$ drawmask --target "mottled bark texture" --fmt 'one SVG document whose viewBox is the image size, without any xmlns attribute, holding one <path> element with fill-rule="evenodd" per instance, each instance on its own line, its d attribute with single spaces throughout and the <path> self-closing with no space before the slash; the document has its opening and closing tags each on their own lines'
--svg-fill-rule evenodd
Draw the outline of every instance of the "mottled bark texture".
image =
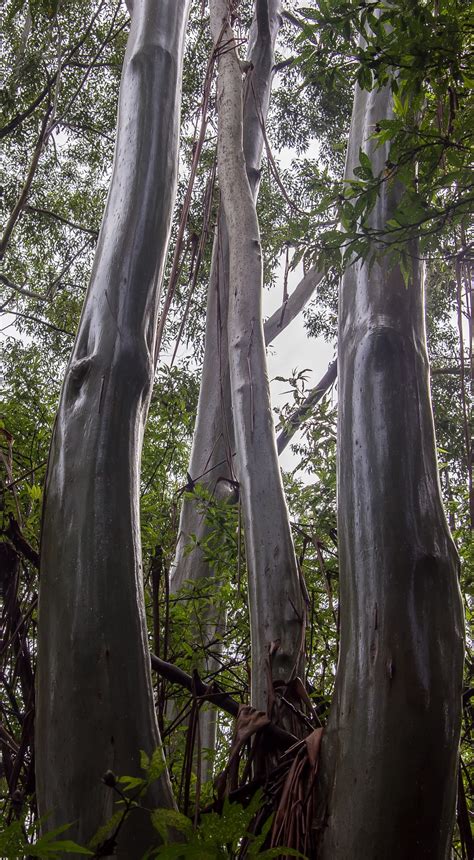
<svg viewBox="0 0 474 860">
<path fill-rule="evenodd" d="M 251 703 L 258 709 L 266 711 L 272 693 L 271 680 L 289 681 L 301 667 L 304 626 L 304 604 L 278 462 L 267 374 L 261 303 L 262 281 L 262 262 L 260 238 L 254 199 L 247 175 L 244 153 L 242 118 L 242 74 L 236 50 L 232 48 L 233 34 L 230 25 L 230 10 L 226 0 L 210 0 L 211 33 L 218 52 L 218 175 L 229 240 L 229 300 L 228 321 L 229 367 L 236 452 L 236 468 L 240 489 L 245 530 L 252 650 Z M 269 35 L 270 21 L 267 2 L 258 2 L 255 10 L 259 24 Z"/>
<path fill-rule="evenodd" d="M 71 821 L 71 837 L 85 844 L 113 811 L 116 795 L 100 781 L 107 768 L 119 774 L 140 775 L 140 749 L 151 754 L 160 744 L 154 708 L 144 613 L 138 496 L 141 447 L 154 371 L 153 361 L 158 303 L 176 188 L 182 59 L 188 0 L 135 0 L 120 89 L 116 149 L 111 183 L 90 282 L 73 351 L 66 373 L 51 446 L 46 485 L 41 545 L 36 737 L 37 791 L 40 816 L 48 814 L 47 828 Z M 135 810 L 120 832 L 118 855 L 125 858 L 141 858 L 153 835 L 145 815 Z M 175 804 L 166 772 L 150 789 L 147 804 L 169 806 Z"/>
<path fill-rule="evenodd" d="M 339 332 L 338 531 L 340 559 L 341 642 L 335 694 L 322 751 L 319 860 L 448 860 L 453 822 L 460 723 L 463 650 L 463 622 L 458 579 L 458 560 L 442 507 L 438 477 L 425 336 L 423 288 L 416 248 L 412 248 L 412 274 L 406 287 L 398 266 L 390 270 L 385 257 L 371 267 L 360 261 L 349 267 L 341 283 Z M 368 92 L 356 89 L 347 160 L 347 177 L 352 178 L 361 146 L 371 159 L 374 174 L 384 170 L 389 146 L 376 147 L 370 139 L 378 121 L 393 117 L 390 89 Z M 370 218 L 370 227 L 381 230 L 395 211 L 400 191 L 392 180 L 384 183 Z"/>
</svg>

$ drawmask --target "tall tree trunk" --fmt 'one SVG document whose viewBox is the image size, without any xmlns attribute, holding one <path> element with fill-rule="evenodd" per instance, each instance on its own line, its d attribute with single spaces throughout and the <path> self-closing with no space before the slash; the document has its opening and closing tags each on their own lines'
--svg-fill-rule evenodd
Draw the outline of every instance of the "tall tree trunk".
<svg viewBox="0 0 474 860">
<path fill-rule="evenodd" d="M 447 860 L 454 814 L 461 703 L 463 618 L 457 577 L 458 559 L 443 511 L 439 487 L 425 335 L 423 292 L 419 260 L 413 255 L 411 280 L 406 287 L 399 267 L 389 269 L 386 258 L 370 267 L 363 261 L 349 267 L 341 283 L 339 333 L 338 530 L 340 554 L 341 643 L 335 693 L 322 753 L 321 786 L 324 806 L 321 817 L 320 860 Z M 389 145 L 376 148 L 370 137 L 378 121 L 393 118 L 390 89 L 368 92 L 356 89 L 347 160 L 347 177 L 352 178 L 361 147 L 372 160 L 374 174 L 384 170 Z M 370 227 L 382 230 L 395 211 L 399 194 L 396 184 L 385 182 L 370 218 Z"/>
<path fill-rule="evenodd" d="M 233 498 L 232 482 L 235 478 L 235 448 L 230 386 L 227 329 L 229 283 L 229 249 L 225 217 L 221 206 L 214 244 L 208 297 L 205 350 L 197 416 L 189 468 L 191 479 L 198 481 L 217 499 Z M 280 25 L 280 0 L 258 1 L 257 8 L 265 8 L 268 21 L 266 28 L 261 28 L 256 11 L 251 28 L 248 55 L 251 67 L 246 77 L 243 114 L 244 139 L 243 144 L 247 175 L 252 194 L 255 199 L 258 192 L 263 139 L 262 125 L 266 120 L 270 98 L 275 42 Z M 197 583 L 215 574 L 200 548 L 209 533 L 205 515 L 192 497 L 184 499 L 181 515 L 177 546 L 170 585 L 170 593 L 176 593 L 187 581 Z M 224 610 L 211 604 L 207 610 L 206 624 L 200 615 L 198 628 L 205 633 L 206 643 L 213 641 L 213 651 L 219 651 L 218 635 L 225 632 Z M 208 707 L 200 713 L 200 736 L 203 749 L 215 749 L 216 710 Z M 204 665 L 197 667 L 208 674 L 220 669 L 219 661 L 209 654 Z M 305 284 L 305 295 L 315 288 L 316 276 Z M 211 774 L 205 756 L 201 775 L 205 779 Z M 189 553 L 191 535 L 195 535 L 196 547 Z"/>
<path fill-rule="evenodd" d="M 304 604 L 278 462 L 268 383 L 261 308 L 262 262 L 260 239 L 254 200 L 247 176 L 243 145 L 242 112 L 242 72 L 233 41 L 229 6 L 226 0 L 210 0 L 211 34 L 218 51 L 222 43 L 226 48 L 219 51 L 218 104 L 218 175 L 229 240 L 229 306 L 228 321 L 229 363 L 238 475 L 244 517 L 249 589 L 252 653 L 251 701 L 256 708 L 266 711 L 272 696 L 272 680 L 288 681 L 301 669 L 304 629 Z M 257 3 L 257 19 L 263 31 L 269 33 L 268 3 Z"/>
<path fill-rule="evenodd" d="M 41 815 L 48 813 L 47 828 L 71 821 L 71 837 L 85 844 L 112 812 L 116 795 L 100 781 L 106 769 L 125 775 L 140 775 L 140 749 L 150 754 L 161 745 L 154 710 L 144 610 L 138 496 L 141 446 L 154 372 L 153 359 L 159 295 L 176 191 L 181 75 L 188 0 L 135 0 L 120 89 L 116 149 L 111 184 L 89 287 L 61 395 L 48 466 L 42 527 L 36 737 L 38 806 Z M 151 839 L 150 826 L 134 811 L 119 838 L 119 857 L 141 858 Z M 175 803 L 165 770 L 149 792 L 147 804 L 171 806 Z"/>
</svg>

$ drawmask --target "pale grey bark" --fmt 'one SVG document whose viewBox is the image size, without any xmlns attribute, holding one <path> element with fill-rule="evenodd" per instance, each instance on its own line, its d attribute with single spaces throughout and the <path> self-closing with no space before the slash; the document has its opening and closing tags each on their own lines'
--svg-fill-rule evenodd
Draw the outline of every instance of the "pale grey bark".
<svg viewBox="0 0 474 860">
<path fill-rule="evenodd" d="M 261 308 L 262 270 L 261 246 L 255 205 L 247 177 L 243 146 L 242 119 L 242 74 L 236 51 L 232 46 L 233 35 L 229 20 L 229 6 L 225 0 L 210 0 L 211 31 L 216 48 L 223 41 L 227 48 L 219 53 L 218 102 L 218 175 L 229 240 L 229 306 L 228 321 L 229 363 L 238 475 L 245 527 L 246 556 L 248 573 L 252 652 L 251 700 L 254 707 L 266 711 L 271 693 L 270 678 L 287 681 L 300 669 L 304 631 L 304 605 L 277 456 L 267 373 Z M 265 15 L 266 3 L 257 5 L 257 14 Z"/>
<path fill-rule="evenodd" d="M 138 499 L 141 446 L 153 376 L 153 358 L 159 295 L 176 191 L 181 75 L 188 0 L 135 0 L 120 89 L 117 140 L 111 184 L 90 282 L 71 359 L 67 367 L 51 448 L 46 483 L 41 546 L 36 731 L 37 796 L 40 815 L 47 815 L 46 828 L 72 822 L 71 837 L 84 844 L 113 812 L 116 795 L 100 781 L 107 768 L 119 774 L 140 775 L 140 749 L 150 754 L 161 745 L 154 710 L 144 611 Z M 135 810 L 120 832 L 118 856 L 139 859 L 151 842 L 152 832 L 147 816 Z M 150 805 L 173 806 L 174 802 L 166 770 L 145 798 Z"/>
<path fill-rule="evenodd" d="M 234 492 L 231 481 L 235 480 L 235 449 L 230 387 L 227 330 L 229 269 L 228 239 L 224 215 L 221 207 L 214 244 L 208 297 L 205 350 L 197 416 L 189 467 L 190 477 L 201 484 L 216 498 L 233 500 Z M 245 164 L 252 195 L 257 197 L 263 144 L 262 123 L 266 121 L 270 99 L 275 42 L 280 25 L 280 0 L 259 1 L 259 9 L 265 9 L 268 27 L 255 14 L 250 33 L 248 56 L 251 67 L 246 76 L 243 115 Z M 185 498 L 182 507 L 177 545 L 169 590 L 174 595 L 187 582 L 197 583 L 215 574 L 199 547 L 209 534 L 205 513 L 191 498 Z M 199 628 L 205 635 L 205 644 L 212 642 L 214 653 L 221 651 L 218 636 L 226 631 L 224 611 L 212 605 L 206 609 L 206 624 L 200 616 Z M 200 713 L 200 739 L 202 748 L 213 750 L 215 746 L 216 710 L 210 708 Z M 209 674 L 220 669 L 219 661 L 209 654 L 204 667 L 198 660 L 200 672 Z M 294 292 L 300 303 L 303 295 L 309 299 L 309 286 L 315 289 L 315 279 L 309 278 L 303 289 L 298 287 Z M 209 776 L 209 767 L 204 756 L 201 774 L 204 780 Z M 295 317 L 291 308 L 285 316 L 281 330 Z M 192 534 L 195 540 L 195 547 L 189 552 Z"/>
<path fill-rule="evenodd" d="M 324 275 L 313 266 L 302 279 L 280 308 L 266 320 L 264 327 L 265 344 L 268 345 L 295 319 L 314 294 L 317 287 Z"/>
<path fill-rule="evenodd" d="M 339 333 L 338 530 L 340 558 L 340 596 L 341 644 L 335 694 L 322 751 L 321 780 L 320 860 L 447 860 L 454 816 L 461 705 L 463 619 L 457 575 L 459 563 L 442 507 L 438 478 L 424 326 L 424 303 L 419 261 L 413 256 L 411 281 L 406 287 L 398 266 L 390 270 L 385 257 L 370 268 L 364 261 L 351 265 L 344 276 L 341 287 Z M 389 145 L 376 148 L 370 137 L 378 121 L 393 117 L 389 88 L 364 92 L 356 88 L 346 174 L 352 177 L 361 146 L 371 159 L 375 175 L 384 169 Z M 370 218 L 372 228 L 382 229 L 395 210 L 399 192 L 394 183 L 385 183 Z"/>
</svg>

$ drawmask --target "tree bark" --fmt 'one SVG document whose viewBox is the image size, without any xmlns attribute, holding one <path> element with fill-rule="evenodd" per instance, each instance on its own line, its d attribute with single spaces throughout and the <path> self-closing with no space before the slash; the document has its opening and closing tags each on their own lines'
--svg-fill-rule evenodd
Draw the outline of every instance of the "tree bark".
<svg viewBox="0 0 474 860">
<path fill-rule="evenodd" d="M 205 350 L 197 416 L 189 467 L 190 476 L 201 484 L 216 498 L 231 500 L 234 490 L 231 482 L 235 479 L 235 447 L 230 387 L 227 327 L 229 284 L 229 249 L 225 217 L 221 206 L 213 249 L 207 309 Z M 281 22 L 280 13 L 281 0 L 268 0 L 268 29 L 262 28 L 255 13 L 250 33 L 248 56 L 251 66 L 245 81 L 243 116 L 243 145 L 247 175 L 253 198 L 257 196 L 260 177 L 260 166 L 264 140 L 261 123 L 266 121 L 271 92 L 274 46 Z M 205 515 L 193 499 L 188 497 L 183 500 L 177 545 L 169 591 L 175 594 L 187 582 L 198 582 L 216 574 L 199 548 L 209 533 Z M 199 619 L 199 629 L 204 631 L 207 643 L 213 641 L 213 651 L 219 651 L 218 635 L 225 633 L 225 613 L 212 604 L 207 611 L 206 625 Z M 202 748 L 213 750 L 215 745 L 217 711 L 211 708 L 200 710 L 200 735 Z M 317 283 L 317 277 L 308 277 L 303 288 L 295 290 L 300 303 L 308 300 Z M 209 654 L 204 665 L 195 666 L 204 674 L 219 671 L 219 661 Z M 210 776 L 209 765 L 204 755 L 201 771 L 204 780 Z M 281 327 L 281 331 L 294 316 L 293 304 Z M 195 535 L 196 547 L 189 553 L 190 535 Z"/>
<path fill-rule="evenodd" d="M 265 344 L 268 346 L 299 314 L 314 294 L 317 287 L 324 276 L 324 272 L 320 272 L 313 266 L 304 276 L 288 298 L 278 310 L 267 319 L 264 325 L 264 330 Z"/>
<path fill-rule="evenodd" d="M 442 507 L 438 477 L 425 336 L 424 303 L 419 260 L 412 255 L 412 275 L 407 287 L 397 265 L 390 270 L 385 256 L 371 267 L 364 261 L 349 266 L 341 282 L 339 332 L 338 529 L 340 560 L 340 604 L 341 642 L 335 693 L 322 751 L 319 860 L 448 860 L 454 815 L 461 704 L 463 619 L 457 575 L 459 562 Z M 393 118 L 390 89 L 366 92 L 356 88 L 345 175 L 352 178 L 361 146 L 371 159 L 374 175 L 384 170 L 389 145 L 376 148 L 370 137 L 378 121 Z M 384 182 L 370 218 L 370 227 L 381 230 L 395 211 L 400 192 L 395 183 Z"/>
<path fill-rule="evenodd" d="M 259 231 L 254 201 L 247 176 L 243 146 L 242 113 L 242 75 L 229 18 L 229 6 L 225 0 L 210 0 L 211 31 L 216 49 L 223 42 L 227 47 L 219 52 L 218 105 L 218 175 L 229 239 L 229 309 L 228 318 L 229 364 L 238 472 L 245 527 L 246 554 L 248 571 L 252 653 L 251 703 L 257 709 L 266 711 L 273 695 L 272 680 L 289 681 L 301 668 L 304 631 L 304 604 L 278 462 L 268 383 L 261 308 L 262 262 Z M 268 3 L 257 3 L 257 18 L 263 28 L 269 27 Z"/>
<path fill-rule="evenodd" d="M 181 78 L 188 0 L 135 0 L 120 89 L 116 149 L 111 183 L 90 282 L 71 359 L 68 364 L 55 425 L 48 466 L 42 527 L 36 731 L 38 809 L 49 829 L 71 821 L 71 837 L 84 845 L 112 813 L 116 795 L 100 781 L 107 768 L 118 774 L 140 775 L 140 749 L 150 754 L 161 745 L 154 710 L 144 611 L 138 499 L 141 446 L 154 372 L 153 361 L 159 295 L 176 191 Z M 118 857 L 141 858 L 153 835 L 147 815 L 134 811 L 120 832 Z M 171 788 L 165 769 L 145 799 L 149 805 L 174 806 Z"/>
</svg>

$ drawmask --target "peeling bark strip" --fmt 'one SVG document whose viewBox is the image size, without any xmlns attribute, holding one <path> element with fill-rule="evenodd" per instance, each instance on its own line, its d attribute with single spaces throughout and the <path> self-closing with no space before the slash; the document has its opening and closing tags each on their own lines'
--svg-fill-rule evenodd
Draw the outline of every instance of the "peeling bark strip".
<svg viewBox="0 0 474 860">
<path fill-rule="evenodd" d="M 112 812 L 113 793 L 101 784 L 101 776 L 108 768 L 120 774 L 138 775 L 140 749 L 151 754 L 160 743 L 154 712 L 143 603 L 138 491 L 141 446 L 152 381 L 157 306 L 176 190 L 181 71 L 188 0 L 135 0 L 120 89 L 116 150 L 112 179 L 89 287 L 73 351 L 66 373 L 49 458 L 42 531 L 36 741 L 39 815 L 48 814 L 48 828 L 72 821 L 71 837 L 84 845 Z M 119 857 L 140 858 L 153 839 L 147 817 L 134 812 L 120 832 Z M 148 804 L 174 806 L 168 777 L 164 774 L 151 789 Z"/>
<path fill-rule="evenodd" d="M 412 280 L 406 288 L 399 268 L 389 270 L 385 258 L 371 268 L 361 261 L 352 265 L 343 277 L 340 299 L 339 341 L 338 528 L 340 555 L 341 644 L 335 694 L 322 752 L 322 799 L 320 860 L 376 860 L 448 860 L 454 815 L 461 706 L 463 617 L 457 577 L 458 559 L 442 507 L 438 478 L 425 337 L 423 292 L 418 260 L 414 254 Z M 377 148 L 369 138 L 379 120 L 393 118 L 390 89 L 363 92 L 356 87 L 346 173 L 351 178 L 362 147 L 370 157 L 375 175 L 384 169 L 389 145 Z M 371 215 L 371 228 L 382 229 L 397 207 L 398 187 L 385 183 Z"/>
<path fill-rule="evenodd" d="M 218 56 L 218 172 L 229 242 L 229 301 L 228 322 L 229 362 L 238 474 L 245 524 L 246 550 L 249 578 L 249 599 L 251 619 L 252 663 L 251 695 L 253 707 L 266 711 L 270 694 L 269 678 L 287 681 L 301 668 L 304 629 L 304 606 L 279 468 L 269 393 L 261 308 L 262 270 L 261 246 L 255 204 L 247 176 L 243 148 L 242 115 L 242 74 L 229 21 L 229 7 L 226 0 L 210 0 L 211 31 L 217 51 L 221 41 L 227 46 Z M 257 4 L 257 15 L 262 17 L 264 27 L 269 25 L 268 3 Z"/>
</svg>

